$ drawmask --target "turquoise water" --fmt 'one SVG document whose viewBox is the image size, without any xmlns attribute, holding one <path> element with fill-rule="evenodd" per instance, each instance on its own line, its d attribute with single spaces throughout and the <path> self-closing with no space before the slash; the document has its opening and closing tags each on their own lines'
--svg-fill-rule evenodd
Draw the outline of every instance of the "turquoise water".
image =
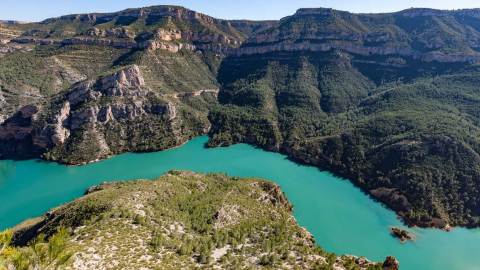
<svg viewBox="0 0 480 270">
<path fill-rule="evenodd" d="M 236 145 L 228 148 L 205 149 L 204 144 L 208 141 L 208 137 L 199 137 L 179 148 L 162 152 L 142 154 L 126 154 L 96 163 L 78 167 L 68 167 L 54 163 L 48 163 L 37 160 L 20 161 L 0 160 L 0 230 L 13 226 L 28 218 L 39 216 L 51 208 L 81 196 L 86 188 L 105 181 L 155 178 L 172 169 L 202 172 L 222 172 L 238 176 L 261 177 L 277 182 L 282 188 L 295 206 L 293 214 L 301 227 L 305 225 L 325 250 L 339 254 L 363 255 L 372 260 L 383 261 L 387 255 L 393 255 L 398 259 L 402 270 L 419 269 L 423 270 L 456 269 L 466 270 L 480 269 L 480 229 L 471 230 L 456 228 L 449 232 L 431 229 L 411 229 L 417 235 L 415 243 L 401 244 L 389 234 L 389 226 L 403 227 L 395 214 L 363 193 L 349 182 L 317 168 L 292 162 L 287 156 L 262 150 L 245 144 Z"/>
</svg>

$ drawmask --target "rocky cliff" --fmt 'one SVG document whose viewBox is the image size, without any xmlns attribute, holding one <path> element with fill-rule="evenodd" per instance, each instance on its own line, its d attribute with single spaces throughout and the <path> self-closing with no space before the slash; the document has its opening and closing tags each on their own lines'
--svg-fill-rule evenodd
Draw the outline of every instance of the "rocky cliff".
<svg viewBox="0 0 480 270">
<path fill-rule="evenodd" d="M 480 226 L 478 205 L 480 180 L 478 130 L 478 66 L 473 64 L 480 61 L 477 45 L 480 35 L 476 9 L 451 12 L 417 9 L 385 14 L 356 14 L 328 9 L 302 9 L 292 16 L 270 22 L 222 21 L 177 7 L 154 7 L 107 14 L 72 15 L 26 26 L 1 26 L 8 30 L 30 29 L 11 42 L 0 46 L 0 81 L 2 92 L 1 154 L 29 155 L 70 164 L 80 164 L 127 152 L 155 151 L 178 146 L 195 136 L 207 133 L 213 125 L 211 146 L 226 145 L 241 142 L 256 144 L 273 151 L 283 151 L 301 160 L 340 172 L 399 212 L 409 224 L 428 226 L 437 218 L 442 224 Z M 19 109 L 33 103 L 37 113 L 24 115 Z M 61 65 L 80 75 L 70 80 Z M 78 25 L 74 33 L 64 27 Z"/>
<path fill-rule="evenodd" d="M 55 108 L 43 108 L 38 106 L 30 105 L 23 108 L 14 116 L 6 120 L 0 127 L 0 140 L 3 146 L 1 150 L 2 154 L 28 155 L 33 156 L 50 151 L 55 154 L 47 153 L 47 158 L 52 159 L 64 154 L 63 149 L 80 145 L 79 140 L 98 150 L 89 161 L 108 156 L 114 152 L 125 151 L 124 147 L 135 142 L 127 142 L 119 144 L 120 141 L 111 141 L 105 136 L 114 129 L 115 135 L 127 141 L 132 132 L 138 132 L 134 125 L 142 125 L 142 129 L 146 122 L 157 121 L 158 129 L 146 126 L 152 134 L 152 150 L 172 147 L 185 142 L 187 137 L 200 134 L 208 127 L 200 126 L 201 130 L 191 129 L 181 125 L 183 119 L 177 118 L 177 110 L 175 105 L 163 100 L 159 95 L 147 88 L 138 66 L 134 65 L 102 78 L 95 82 L 87 82 L 72 89 L 64 101 L 56 101 Z M 110 131 L 104 129 L 107 125 L 111 127 Z M 153 135 L 157 132 L 166 132 L 160 135 Z M 88 124 L 88 129 L 81 128 Z M 95 146 L 95 141 L 102 142 Z M 147 134 L 139 133 L 139 137 Z M 161 146 L 156 145 L 161 141 Z"/>
<path fill-rule="evenodd" d="M 119 18 L 125 17 L 136 18 L 152 16 L 160 16 L 158 17 L 167 16 L 173 18 L 185 20 L 198 20 L 207 23 L 214 24 L 212 23 L 229 24 L 226 21 L 218 19 L 190 10 L 177 6 L 152 6 L 152 7 L 136 9 L 128 9 L 123 11 L 111 13 L 107 13 L 101 14 L 100 13 L 86 14 L 69 15 L 56 18 L 48 19 L 42 22 L 45 24 L 53 22 L 64 19 L 74 19 L 82 21 L 99 21 L 106 22 L 115 20 Z"/>
<path fill-rule="evenodd" d="M 398 270 L 399 268 L 399 262 L 392 256 L 388 256 L 384 262 L 383 265 L 383 269 L 388 270 Z"/>
<path fill-rule="evenodd" d="M 176 52 L 183 48 L 193 51 L 200 50 L 232 55 L 256 54 L 280 51 L 318 51 L 339 50 L 364 56 L 375 55 L 394 55 L 407 56 L 427 62 L 435 61 L 448 63 L 457 62 L 477 63 L 480 55 L 475 51 L 480 47 L 480 33 L 475 23 L 480 12 L 476 10 L 447 11 L 427 9 L 411 9 L 394 13 L 376 14 L 357 14 L 330 9 L 300 9 L 293 15 L 278 21 L 265 22 L 231 21 L 219 20 L 181 7 L 163 6 L 149 7 L 105 14 L 85 14 L 65 16 L 44 21 L 41 26 L 51 25 L 51 31 L 37 29 L 24 32 L 11 28 L 0 28 L 9 39 L 4 38 L 3 42 L 31 43 L 76 45 L 80 44 L 169 51 Z M 68 23 L 68 19 L 86 24 L 83 29 L 74 32 L 55 30 L 57 23 Z M 139 20 L 156 26 L 148 28 L 139 28 L 123 25 L 123 21 L 133 23 Z M 103 24 L 118 20 L 122 21 L 117 27 L 105 26 L 99 27 Z M 163 18 L 165 22 L 157 25 L 150 21 L 156 18 L 159 22 Z M 196 22 L 201 22 L 202 27 L 195 29 Z M 176 24 L 176 20 L 181 20 L 184 24 Z"/>
<path fill-rule="evenodd" d="M 445 63 L 462 62 L 475 63 L 480 62 L 480 55 L 471 55 L 457 54 L 449 55 L 433 53 L 422 53 L 418 51 L 410 49 L 395 47 L 370 47 L 344 44 L 326 43 L 320 44 L 298 43 L 293 44 L 287 43 L 279 43 L 271 45 L 257 46 L 250 46 L 237 48 L 227 47 L 216 45 L 196 45 L 181 43 L 168 43 L 160 41 L 147 41 L 143 42 L 111 40 L 80 38 L 71 38 L 73 39 L 55 40 L 21 39 L 14 39 L 10 42 L 23 43 L 38 43 L 43 45 L 60 44 L 70 44 L 75 45 L 82 44 L 102 46 L 107 46 L 131 48 L 147 48 L 150 50 L 164 50 L 172 52 L 177 52 L 182 49 L 192 51 L 201 50 L 224 54 L 242 56 L 240 55 L 263 54 L 272 52 L 287 51 L 291 52 L 300 51 L 323 52 L 338 49 L 349 53 L 358 54 L 363 56 L 378 55 L 392 55 L 407 56 L 427 62 L 435 61 Z M 205 39 L 210 41 L 210 38 Z"/>
</svg>

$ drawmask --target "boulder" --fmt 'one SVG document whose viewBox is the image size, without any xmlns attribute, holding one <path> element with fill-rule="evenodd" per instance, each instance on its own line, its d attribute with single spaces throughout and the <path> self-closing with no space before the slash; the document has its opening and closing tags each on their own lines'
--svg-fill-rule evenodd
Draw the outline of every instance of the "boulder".
<svg viewBox="0 0 480 270">
<path fill-rule="evenodd" d="M 399 262 L 394 258 L 396 257 L 391 256 L 387 256 L 387 257 L 383 264 L 383 269 L 388 270 L 398 270 L 399 268 Z"/>
</svg>

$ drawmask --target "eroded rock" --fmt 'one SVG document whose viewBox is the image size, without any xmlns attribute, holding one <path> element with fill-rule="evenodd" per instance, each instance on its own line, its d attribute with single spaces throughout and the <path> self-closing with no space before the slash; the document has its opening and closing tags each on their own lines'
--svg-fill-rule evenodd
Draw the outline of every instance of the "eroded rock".
<svg viewBox="0 0 480 270">
<path fill-rule="evenodd" d="M 387 256 L 387 257 L 383 264 L 383 269 L 388 270 L 398 270 L 399 268 L 399 262 L 394 258 L 396 257 L 391 256 Z"/>
</svg>

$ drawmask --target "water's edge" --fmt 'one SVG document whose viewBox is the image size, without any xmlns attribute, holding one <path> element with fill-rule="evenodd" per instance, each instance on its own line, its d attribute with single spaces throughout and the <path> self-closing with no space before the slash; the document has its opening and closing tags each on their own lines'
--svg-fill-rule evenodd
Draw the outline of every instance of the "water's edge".
<svg viewBox="0 0 480 270">
<path fill-rule="evenodd" d="M 251 177 L 261 177 L 277 182 L 295 206 L 293 214 L 300 226 L 304 226 L 314 235 L 316 240 L 325 250 L 339 254 L 363 255 L 372 260 L 381 261 L 388 255 L 396 256 L 403 269 L 478 269 L 480 261 L 475 251 L 480 247 L 480 229 L 472 229 L 456 228 L 449 232 L 433 229 L 410 228 L 417 235 L 415 243 L 400 244 L 389 232 L 389 226 L 405 227 L 395 214 L 382 204 L 375 201 L 346 179 L 325 170 L 296 161 L 292 163 L 292 158 L 281 154 L 265 151 L 260 148 L 244 144 L 235 145 L 228 148 L 215 148 L 209 149 L 204 146 L 209 137 L 203 136 L 192 140 L 181 147 L 159 152 L 138 154 L 133 153 L 120 155 L 98 162 L 82 166 L 72 167 L 36 160 L 26 160 L 22 161 L 0 160 L 0 230 L 15 225 L 28 218 L 39 216 L 51 208 L 70 201 L 75 197 L 80 197 L 87 188 L 105 181 L 131 180 L 140 178 L 147 179 L 155 178 L 172 169 L 202 172 L 223 172 L 231 175 Z"/>
</svg>

